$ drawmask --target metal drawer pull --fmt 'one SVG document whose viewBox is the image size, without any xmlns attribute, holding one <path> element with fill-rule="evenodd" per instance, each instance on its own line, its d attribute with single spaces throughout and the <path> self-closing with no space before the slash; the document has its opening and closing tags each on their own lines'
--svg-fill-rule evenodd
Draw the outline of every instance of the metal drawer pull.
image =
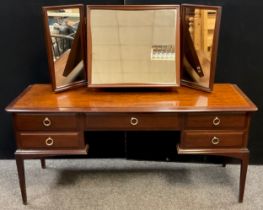
<svg viewBox="0 0 263 210">
<path fill-rule="evenodd" d="M 50 137 L 48 137 L 45 141 L 46 145 L 48 146 L 52 146 L 54 144 L 54 140 Z"/>
<path fill-rule="evenodd" d="M 46 127 L 49 127 L 51 124 L 51 120 L 47 117 L 45 117 L 43 121 L 43 125 Z"/>
<path fill-rule="evenodd" d="M 219 138 L 214 136 L 211 141 L 212 144 L 215 145 L 219 144 L 220 143 L 220 139 Z"/>
<path fill-rule="evenodd" d="M 138 124 L 139 122 L 139 120 L 137 118 L 133 117 L 131 117 L 130 122 L 130 124 L 134 126 Z"/>
<path fill-rule="evenodd" d="M 213 120 L 213 124 L 214 126 L 218 126 L 220 123 L 221 122 L 219 118 L 217 117 L 216 116 Z"/>
</svg>

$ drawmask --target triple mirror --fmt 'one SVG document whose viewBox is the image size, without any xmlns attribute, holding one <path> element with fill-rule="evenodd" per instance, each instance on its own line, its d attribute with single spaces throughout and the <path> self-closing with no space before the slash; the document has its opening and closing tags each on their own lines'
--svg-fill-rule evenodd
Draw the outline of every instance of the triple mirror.
<svg viewBox="0 0 263 210">
<path fill-rule="evenodd" d="M 175 87 L 181 84 L 206 91 L 212 91 L 216 61 L 218 35 L 221 11 L 221 7 L 193 5 L 94 5 L 86 6 L 85 15 L 83 5 L 43 7 L 49 67 L 53 86 L 55 92 L 86 84 L 90 87 L 97 88 L 128 87 Z"/>
</svg>

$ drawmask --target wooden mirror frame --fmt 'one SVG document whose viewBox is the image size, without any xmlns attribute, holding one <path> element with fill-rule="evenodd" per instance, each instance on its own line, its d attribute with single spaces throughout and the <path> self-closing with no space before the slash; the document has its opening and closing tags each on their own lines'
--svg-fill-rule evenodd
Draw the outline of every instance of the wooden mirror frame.
<svg viewBox="0 0 263 210">
<path fill-rule="evenodd" d="M 211 60 L 210 70 L 209 87 L 205 87 L 197 84 L 197 83 L 185 80 L 181 77 L 181 84 L 186 86 L 204 91 L 208 92 L 212 92 L 214 82 L 216 65 L 218 44 L 219 34 L 219 33 L 221 18 L 221 14 L 222 8 L 219 6 L 198 5 L 191 4 L 182 4 L 181 7 L 181 27 L 182 25 L 181 34 L 182 39 L 181 42 L 181 75 L 183 75 L 183 70 L 184 72 L 183 65 L 183 58 L 185 54 L 184 50 L 185 42 L 185 38 L 186 36 L 184 32 L 185 31 L 187 26 L 186 27 L 184 19 L 185 15 L 185 11 L 187 8 L 191 8 L 206 9 L 216 10 L 216 19 L 214 33 L 212 49 Z"/>
<path fill-rule="evenodd" d="M 180 63 L 181 61 L 180 50 L 180 6 L 178 5 L 87 5 L 86 11 L 87 17 L 87 24 L 86 29 L 87 33 L 87 55 L 86 57 L 88 81 L 88 87 L 97 88 L 112 88 L 116 87 L 117 88 L 122 87 L 126 88 L 135 87 L 176 87 L 180 86 L 180 70 L 181 72 Z M 175 48 L 175 52 L 177 59 L 175 59 L 175 65 L 176 71 L 175 73 L 176 79 L 175 83 L 146 83 L 121 83 L 99 84 L 92 84 L 92 46 L 91 25 L 90 14 L 91 10 L 96 10 L 94 9 L 107 10 L 152 10 L 173 9 L 177 9 L 176 26 Z"/>
<path fill-rule="evenodd" d="M 54 92 L 59 92 L 67 90 L 73 88 L 81 86 L 85 86 L 87 82 L 85 56 L 85 51 L 84 46 L 83 48 L 85 42 L 84 37 L 85 39 L 84 32 L 84 5 L 80 4 L 73 4 L 75 5 L 70 5 L 50 6 L 46 6 L 42 7 L 44 26 L 44 33 L 46 46 L 48 62 L 49 73 L 51 78 L 52 88 Z M 48 22 L 48 18 L 47 11 L 50 10 L 61 9 L 65 9 L 69 8 L 75 8 L 79 9 L 80 15 L 80 19 L 78 33 L 77 37 L 74 39 L 79 39 L 80 44 L 81 52 L 80 52 L 83 59 L 83 65 L 84 63 L 83 71 L 85 75 L 85 79 L 69 83 L 62 86 L 57 87 L 56 82 L 55 72 L 55 68 L 53 59 L 53 55 L 51 43 L 52 43 Z M 71 53 L 69 55 L 70 62 L 66 64 L 66 68 L 72 67 L 72 63 L 74 63 L 77 47 L 78 44 L 76 42 L 73 42 Z M 69 73 L 66 69 L 64 73 L 64 75 L 68 74 Z"/>
</svg>

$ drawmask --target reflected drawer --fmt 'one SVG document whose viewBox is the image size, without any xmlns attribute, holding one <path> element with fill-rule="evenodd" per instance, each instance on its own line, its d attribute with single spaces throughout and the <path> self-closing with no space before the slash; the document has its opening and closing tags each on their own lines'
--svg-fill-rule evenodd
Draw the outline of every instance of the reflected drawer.
<svg viewBox="0 0 263 210">
<path fill-rule="evenodd" d="M 21 132 L 17 134 L 18 146 L 19 148 L 24 149 L 28 149 L 37 148 L 42 149 L 67 148 L 65 149 L 74 148 L 83 148 L 84 146 L 83 134 L 76 132 L 62 132 L 64 133 L 54 132 L 47 133 L 41 132 Z"/>
<path fill-rule="evenodd" d="M 180 116 L 176 113 L 128 113 L 130 114 L 122 113 L 104 113 L 100 114 L 96 113 L 87 113 L 86 116 L 86 129 L 108 130 L 110 129 L 115 130 L 113 129 L 134 130 L 176 130 L 180 129 L 181 125 L 181 120 Z"/>
<path fill-rule="evenodd" d="M 180 147 L 183 148 L 215 148 L 236 147 L 240 147 L 244 146 L 245 138 L 245 133 L 241 131 L 184 131 L 182 135 Z"/>
<path fill-rule="evenodd" d="M 46 131 L 55 130 L 65 130 L 76 129 L 78 124 L 77 121 L 78 119 L 76 114 L 66 113 L 68 114 L 55 114 L 50 113 L 46 114 L 19 114 L 15 115 L 15 125 L 18 130 L 30 130 L 34 131 L 38 130 L 39 131 L 43 131 L 48 130 Z"/>
<path fill-rule="evenodd" d="M 218 113 L 188 113 L 190 114 L 186 114 L 185 121 L 185 129 L 226 129 L 245 128 L 247 124 L 247 117 L 245 113 L 224 113 L 226 114 Z"/>
</svg>

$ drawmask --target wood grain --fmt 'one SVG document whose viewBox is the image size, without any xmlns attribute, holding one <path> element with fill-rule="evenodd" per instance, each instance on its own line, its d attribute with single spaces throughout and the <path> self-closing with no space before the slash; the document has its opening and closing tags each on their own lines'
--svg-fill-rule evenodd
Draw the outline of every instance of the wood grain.
<svg viewBox="0 0 263 210">
<path fill-rule="evenodd" d="M 171 91 L 157 89 L 151 90 L 133 89 L 128 91 L 124 89 L 122 90 L 103 90 L 80 88 L 61 93 L 54 94 L 52 91 L 51 85 L 45 84 L 36 84 L 29 87 L 9 105 L 6 109 L 9 112 L 93 112 L 204 112 L 227 111 L 256 111 L 257 109 L 255 105 L 247 98 L 237 86 L 232 84 L 215 84 L 213 93 L 207 93 L 185 87 L 181 87 Z"/>
</svg>

